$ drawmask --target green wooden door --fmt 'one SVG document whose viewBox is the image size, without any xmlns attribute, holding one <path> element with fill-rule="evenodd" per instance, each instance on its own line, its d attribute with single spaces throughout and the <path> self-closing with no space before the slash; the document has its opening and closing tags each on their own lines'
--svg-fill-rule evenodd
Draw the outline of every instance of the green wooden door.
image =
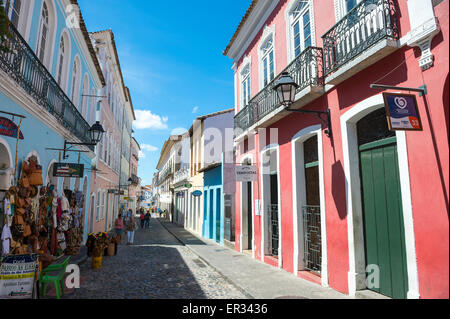
<svg viewBox="0 0 450 319">
<path fill-rule="evenodd" d="M 406 293 L 408 289 L 404 228 L 400 185 L 396 141 L 396 137 L 391 137 L 360 145 L 360 159 L 362 192 L 364 217 L 366 265 L 378 265 L 380 272 L 379 287 L 367 287 L 370 289 L 387 296 L 394 298 L 406 298 Z"/>
</svg>

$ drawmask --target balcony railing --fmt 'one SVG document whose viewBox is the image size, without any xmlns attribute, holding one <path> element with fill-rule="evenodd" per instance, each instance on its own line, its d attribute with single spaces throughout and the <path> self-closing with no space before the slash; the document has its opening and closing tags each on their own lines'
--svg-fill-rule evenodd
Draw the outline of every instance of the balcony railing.
<svg viewBox="0 0 450 319">
<path fill-rule="evenodd" d="M 288 72 L 293 79 L 299 86 L 297 93 L 311 85 L 316 86 L 322 85 L 323 80 L 322 73 L 323 68 L 322 61 L 322 49 L 315 47 L 309 47 L 280 73 Z M 235 129 L 244 131 L 273 111 L 279 107 L 280 107 L 276 93 L 273 89 L 278 79 L 277 77 L 254 97 L 250 100 L 249 104 L 242 109 L 235 117 Z"/>
<path fill-rule="evenodd" d="M 181 169 L 175 172 L 174 177 L 174 184 L 177 184 L 181 182 L 186 181 L 188 180 L 190 176 L 190 172 L 189 167 L 182 167 Z"/>
<path fill-rule="evenodd" d="M 324 76 L 334 72 L 340 67 L 383 39 L 398 39 L 399 34 L 397 26 L 395 5 L 393 0 L 363 0 L 326 33 L 322 36 L 323 40 Z"/>
<path fill-rule="evenodd" d="M 1 41 L 1 45 L 9 49 L 5 52 L 0 50 L 0 68 L 21 87 L 45 110 L 52 114 L 58 122 L 84 143 L 91 143 L 89 132 L 90 127 L 83 117 L 54 79 L 13 25 L 10 28 L 11 37 Z M 90 146 L 92 150 L 95 148 Z"/>
</svg>

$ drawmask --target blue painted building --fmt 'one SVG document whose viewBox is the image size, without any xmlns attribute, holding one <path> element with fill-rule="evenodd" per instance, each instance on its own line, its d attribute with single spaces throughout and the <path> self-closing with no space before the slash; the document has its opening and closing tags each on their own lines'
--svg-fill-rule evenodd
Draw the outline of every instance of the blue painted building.
<svg viewBox="0 0 450 319">
<path fill-rule="evenodd" d="M 203 199 L 204 207 L 203 222 L 202 237 L 213 240 L 222 245 L 224 244 L 224 212 L 223 181 L 222 162 L 218 163 L 214 163 L 206 167 L 202 170 L 204 174 L 204 186 L 203 191 L 204 201 Z"/>
<path fill-rule="evenodd" d="M 17 168 L 17 178 L 23 160 L 34 154 L 42 167 L 44 184 L 55 184 L 61 195 L 63 189 L 80 190 L 85 194 L 85 210 L 89 205 L 89 198 L 91 174 L 89 170 L 95 156 L 94 147 L 80 145 L 81 154 L 69 152 L 69 156 L 64 162 L 85 164 L 85 173 L 83 179 L 57 178 L 52 176 L 53 164 L 63 160 L 59 151 L 49 149 L 63 149 L 65 140 L 76 143 L 90 143 L 89 127 L 96 122 L 99 102 L 94 96 L 99 94 L 105 82 L 88 33 L 77 4 L 77 0 L 8 0 L 5 4 L 6 13 L 12 23 L 10 40 L 1 43 L 9 48 L 9 52 L 0 52 L 0 117 L 11 120 L 18 126 L 21 118 L 10 114 L 16 114 L 24 117 L 19 127 L 25 139 L 20 140 L 16 149 L 16 139 L 4 135 L 0 135 L 0 176 L 8 176 L 1 172 Z"/>
</svg>

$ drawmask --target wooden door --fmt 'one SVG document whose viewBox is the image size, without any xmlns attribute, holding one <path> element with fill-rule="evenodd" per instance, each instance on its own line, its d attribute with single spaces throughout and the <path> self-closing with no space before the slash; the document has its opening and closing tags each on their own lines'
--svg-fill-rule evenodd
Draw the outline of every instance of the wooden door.
<svg viewBox="0 0 450 319">
<path fill-rule="evenodd" d="M 388 132 L 384 109 L 368 116 L 366 124 L 360 123 L 358 129 L 359 141 L 361 181 L 365 246 L 366 265 L 377 265 L 379 269 L 379 287 L 367 287 L 370 289 L 387 296 L 394 298 L 406 298 L 408 287 L 406 253 L 401 191 L 398 164 L 397 146 L 395 133 Z"/>
</svg>

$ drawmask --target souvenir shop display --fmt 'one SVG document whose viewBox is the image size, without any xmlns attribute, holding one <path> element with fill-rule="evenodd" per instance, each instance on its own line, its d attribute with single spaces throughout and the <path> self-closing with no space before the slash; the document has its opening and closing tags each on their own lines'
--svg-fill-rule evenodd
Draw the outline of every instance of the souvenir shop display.
<svg viewBox="0 0 450 319">
<path fill-rule="evenodd" d="M 63 255 L 79 255 L 83 236 L 84 204 L 84 194 L 78 191 L 74 192 L 66 189 L 60 197 L 55 185 L 43 186 L 42 169 L 34 155 L 27 160 L 23 160 L 17 185 L 12 186 L 6 191 L 0 190 L 0 225 L 2 245 L 2 255 L 38 254 L 43 268 L 52 263 L 55 257 Z"/>
<path fill-rule="evenodd" d="M 104 232 L 100 232 L 96 234 L 91 233 L 88 237 L 86 244 L 88 251 L 88 256 L 92 256 L 92 266 L 95 270 L 101 268 L 103 255 L 108 255 L 108 248 L 112 242 L 112 238 L 108 234 Z"/>
</svg>

